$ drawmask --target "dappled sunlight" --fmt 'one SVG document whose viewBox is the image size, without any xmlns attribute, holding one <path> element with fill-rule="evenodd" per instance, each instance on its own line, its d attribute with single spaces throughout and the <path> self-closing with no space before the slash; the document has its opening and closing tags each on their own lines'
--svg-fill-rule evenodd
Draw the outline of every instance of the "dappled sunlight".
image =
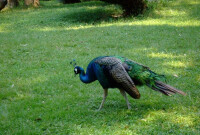
<svg viewBox="0 0 200 135">
<path fill-rule="evenodd" d="M 132 26 L 136 25 L 137 27 L 137 25 L 152 26 L 161 26 L 166 25 L 179 27 L 190 26 L 200 26 L 200 22 L 199 21 L 194 19 L 181 21 L 182 20 L 176 20 L 176 21 L 173 19 L 170 20 L 165 18 L 157 18 L 159 19 L 147 18 L 149 19 L 139 20 L 135 20 L 131 22 L 124 22 L 116 24 L 117 25 L 122 25 L 120 26 L 127 25 Z"/>
<path fill-rule="evenodd" d="M 140 110 L 137 110 L 138 113 L 142 113 L 141 118 L 140 116 L 139 118 L 137 113 L 130 110 L 121 110 L 121 113 L 114 112 L 108 114 L 107 111 L 100 112 L 92 114 L 91 116 L 85 115 L 84 117 L 85 119 L 89 119 L 89 117 L 94 117 L 94 118 L 89 120 L 89 122 L 82 122 L 82 116 L 78 116 L 77 121 L 77 123 L 72 123 L 70 128 L 72 131 L 72 129 L 78 133 L 90 133 L 103 134 L 112 132 L 114 134 L 133 134 L 137 135 L 142 133 L 144 133 L 140 131 L 148 131 L 145 133 L 152 133 L 151 130 L 157 130 L 157 128 L 162 132 L 166 131 L 166 133 L 169 133 L 168 130 L 174 130 L 179 127 L 179 132 L 187 128 L 193 127 L 196 123 L 195 124 L 195 119 L 196 115 L 186 114 L 181 114 L 176 112 L 176 111 L 150 110 L 145 111 L 145 113 Z M 107 117 L 111 118 L 109 120 L 105 119 Z M 100 117 L 95 117 L 93 116 L 102 116 Z M 97 126 L 98 125 L 96 123 L 101 124 Z M 150 126 L 153 125 L 155 126 Z"/>
<path fill-rule="evenodd" d="M 149 56 L 147 55 L 152 52 L 157 51 L 157 49 L 153 47 L 150 47 L 148 48 L 144 46 L 136 46 L 135 48 L 131 49 L 127 49 L 126 52 L 127 53 L 130 55 L 136 55 L 137 56 L 136 59 L 138 59 L 142 58 L 142 57 L 138 57 L 138 54 L 142 54 L 143 57 L 145 56 Z"/>
<path fill-rule="evenodd" d="M 132 135 L 132 134 L 136 135 L 140 135 L 140 133 L 139 133 L 137 128 L 135 127 L 134 129 L 131 125 L 131 127 L 128 125 L 123 125 L 119 123 L 121 122 L 117 123 L 116 123 L 112 125 L 102 124 L 101 128 L 96 128 L 96 126 L 88 125 L 90 126 L 83 125 L 79 124 L 81 125 L 74 124 L 73 127 L 73 129 L 79 133 L 84 134 L 92 133 L 101 134 L 109 134 L 111 130 L 112 132 L 112 134 L 119 135 Z M 105 131 L 105 129 L 106 129 L 109 128 L 109 130 Z M 133 123 L 132 125 L 134 125 Z"/>
<path fill-rule="evenodd" d="M 99 8 L 96 6 L 90 6 L 92 7 L 87 7 L 87 9 L 92 9 L 93 10 Z"/>
<path fill-rule="evenodd" d="M 5 33 L 5 31 L 0 29 L 0 33 Z"/>
<path fill-rule="evenodd" d="M 158 13 L 158 14 L 163 16 L 166 17 L 170 17 L 168 16 L 175 17 L 182 17 L 187 15 L 187 12 L 186 11 L 182 11 L 171 9 L 167 9 L 163 11 L 155 12 Z"/>
<path fill-rule="evenodd" d="M 149 67 L 150 67 L 151 70 L 157 73 L 172 76 L 172 75 L 176 77 L 178 76 L 176 75 L 181 75 L 185 74 L 184 70 L 188 69 L 186 68 L 191 68 L 195 65 L 193 65 L 193 60 L 188 61 L 189 56 L 185 54 L 181 54 L 175 51 L 170 52 L 170 50 L 167 54 L 167 52 L 162 52 L 162 50 L 158 49 L 157 46 L 148 48 L 144 47 L 137 47 L 139 48 L 134 47 L 134 49 L 128 49 L 126 52 L 130 55 L 128 56 L 133 58 L 132 59 Z M 179 69 L 181 70 L 178 70 Z"/>
<path fill-rule="evenodd" d="M 180 58 L 185 56 L 179 55 L 175 55 L 168 53 L 162 53 L 164 52 L 160 53 L 153 52 L 150 54 L 148 54 L 149 57 L 156 58 L 154 57 L 159 58 Z"/>
<path fill-rule="evenodd" d="M 169 19 L 179 19 L 177 18 L 181 19 L 183 17 L 189 17 L 191 19 L 190 17 L 191 13 L 192 12 L 196 14 L 197 15 L 198 13 L 199 6 L 200 2 L 196 0 L 174 0 L 176 1 L 171 2 L 173 1 L 167 3 L 167 6 L 163 7 L 162 10 L 156 10 L 156 14 L 161 16 L 162 17 L 173 17 Z M 193 16 L 195 18 L 199 16 L 195 16 Z"/>
<path fill-rule="evenodd" d="M 174 61 L 165 62 L 164 65 L 178 68 L 180 67 L 183 68 L 187 67 L 187 63 L 186 63 L 182 61 L 178 61 L 172 60 Z"/>
<path fill-rule="evenodd" d="M 108 23 L 104 23 L 96 25 L 88 25 L 90 24 L 85 25 L 69 26 L 71 27 L 66 26 L 62 27 L 56 27 L 52 26 L 50 27 L 44 26 L 46 27 L 41 27 L 30 29 L 33 31 L 55 31 L 72 30 L 77 30 L 93 28 L 100 28 L 114 26 L 121 26 L 119 27 L 126 26 L 167 26 L 165 25 L 172 26 L 181 27 L 185 27 L 189 26 L 196 27 L 200 26 L 200 22 L 193 20 L 189 20 L 184 22 L 180 21 L 175 21 L 177 22 L 172 21 L 172 22 L 161 19 L 160 20 L 156 19 L 148 19 L 146 20 L 141 20 L 143 21 L 136 20 L 132 22 L 120 22 Z"/>
<path fill-rule="evenodd" d="M 62 4 L 59 4 L 55 2 L 50 7 L 52 8 L 45 8 L 45 6 L 40 9 L 42 13 L 41 15 L 36 9 L 33 13 L 28 10 L 33 10 L 32 8 L 27 10 L 16 10 L 16 12 L 22 12 L 20 17 L 21 19 L 18 23 L 26 24 L 27 19 L 23 19 L 28 17 L 30 19 L 34 18 L 33 22 L 36 24 L 29 24 L 33 26 L 32 28 L 28 28 L 28 30 L 35 31 L 52 31 L 71 30 L 75 30 L 93 28 L 99 28 L 113 26 L 162 26 L 166 25 L 170 26 L 183 27 L 190 26 L 194 27 L 198 27 L 200 26 L 200 22 L 198 18 L 195 17 L 187 19 L 184 18 L 190 16 L 189 9 L 181 10 L 174 8 L 174 6 L 179 6 L 181 3 L 181 1 L 175 2 L 173 2 L 176 4 L 170 5 L 173 7 L 170 7 L 164 8 L 160 10 L 156 10 L 155 13 L 160 17 L 150 17 L 139 19 L 135 18 L 131 20 L 133 21 L 127 20 L 122 18 L 116 21 L 115 20 L 110 22 L 105 20 L 104 19 L 99 21 L 98 18 L 104 17 L 104 15 L 101 15 L 107 12 L 107 10 L 114 14 L 114 8 L 109 8 L 113 6 L 106 5 L 102 3 L 101 2 L 96 4 L 94 3 L 86 3 L 84 6 L 80 4 L 75 4 L 75 6 L 73 6 L 73 4 L 66 6 L 64 6 L 58 7 Z M 0 31 L 1 33 L 6 32 L 8 32 L 8 29 L 13 27 L 14 23 L 10 21 L 11 25 L 9 26 L 6 24 L 1 24 L 0 27 Z M 99 23 L 94 25 L 89 19 L 91 19 L 91 18 L 84 20 L 86 14 L 91 13 L 89 12 L 94 12 L 91 14 L 93 17 L 97 17 L 97 20 L 93 20 L 91 21 L 96 21 Z M 45 18 L 50 21 L 56 19 L 58 22 L 63 19 L 62 26 L 58 26 L 61 24 L 49 24 L 49 21 L 45 22 Z M 195 0 L 192 0 L 187 2 L 188 5 L 196 5 L 200 3 Z M 57 16 L 54 12 L 50 14 L 47 13 L 51 11 L 51 10 L 55 10 L 60 13 Z M 86 21 L 87 22 L 82 22 L 86 24 L 78 24 L 77 22 L 81 20 Z M 68 23 L 74 20 L 73 25 L 68 26 Z M 35 20 L 35 16 L 36 16 L 39 15 L 41 16 L 39 18 Z M 107 16 L 109 21 L 110 18 L 113 19 L 111 16 Z M 16 29 L 17 28 L 9 30 L 10 31 L 15 31 Z M 101 13 L 100 15 L 98 9 L 99 9 Z M 79 18 L 80 17 L 81 18 L 77 19 L 77 14 Z M 192 7 L 193 10 L 196 7 Z M 83 14 L 79 15 L 79 12 Z M 23 26 L 27 27 L 27 24 Z M 34 25 L 38 25 L 35 28 Z M 53 8 L 56 4 L 56 9 L 55 7 Z M 105 6 L 105 11 L 103 10 L 104 8 Z M 39 21 L 39 26 L 36 22 L 38 23 Z M 76 8 L 76 10 L 73 9 Z M 9 18 L 11 17 L 10 15 Z M 47 24 L 49 25 L 44 25 Z"/>
<path fill-rule="evenodd" d="M 183 116 L 181 115 L 175 116 L 171 115 L 174 117 L 170 117 L 171 119 L 170 120 L 175 123 L 180 125 L 183 126 L 187 127 L 195 125 L 194 124 L 194 118 L 193 118 L 189 116 Z"/>
<path fill-rule="evenodd" d="M 177 9 L 173 7 L 174 6 L 180 5 L 180 1 L 176 2 L 177 5 L 172 5 L 172 7 L 164 8 L 161 10 L 156 10 L 155 13 L 160 17 L 150 17 L 139 19 L 134 18 L 132 21 L 128 20 L 122 18 L 116 21 L 115 20 L 110 22 L 105 20 L 104 19 L 99 21 L 98 18 L 101 18 L 105 16 L 103 15 L 102 17 L 102 13 L 105 14 L 107 8 L 109 10 L 109 6 L 106 7 L 105 11 L 100 8 L 103 5 L 95 5 L 91 5 L 84 8 L 80 6 L 76 5 L 77 7 L 75 8 L 80 8 L 82 9 L 77 9 L 76 12 L 72 12 L 70 8 L 66 8 L 66 10 L 70 10 L 65 15 L 58 17 L 67 25 L 59 26 L 38 26 L 37 28 L 33 28 L 30 30 L 35 31 L 53 31 L 72 30 L 76 30 L 94 28 L 100 28 L 114 26 L 161 26 L 165 26 L 186 27 L 198 27 L 200 26 L 200 22 L 198 18 L 194 17 L 189 19 L 184 19 L 191 15 L 190 14 L 188 9 L 182 10 Z M 188 4 L 197 4 L 199 3 L 193 0 L 187 3 Z M 89 16 L 95 17 L 90 20 L 84 15 L 89 14 L 91 15 Z M 67 24 L 72 20 L 73 24 L 73 25 L 68 26 Z M 93 24 L 93 20 L 98 22 L 97 24 Z M 83 22 L 82 25 L 78 23 Z M 77 19 L 77 15 L 78 17 L 80 19 Z M 70 12 L 71 12 L 73 13 L 71 15 Z M 45 10 L 42 12 L 46 12 Z M 88 11 L 86 10 L 90 10 L 90 12 Z M 101 12 L 101 14 L 98 13 Z M 96 18 L 97 20 L 94 19 Z"/>
<path fill-rule="evenodd" d="M 200 1 L 196 0 L 192 0 L 187 2 L 192 5 L 200 4 Z"/>
<path fill-rule="evenodd" d="M 60 31 L 67 30 L 65 31 L 70 30 L 74 30 L 85 29 L 92 28 L 95 26 L 89 25 L 85 26 L 79 25 L 81 26 L 67 27 L 56 27 L 58 28 L 52 27 L 47 27 L 39 28 L 35 29 L 35 28 L 31 30 L 34 31 L 36 30 L 37 31 L 45 31 L 43 32 L 50 31 Z"/>
<path fill-rule="evenodd" d="M 171 123 L 179 125 L 181 127 L 186 127 L 193 126 L 194 124 L 194 118 L 190 117 L 192 116 L 186 115 L 176 114 L 176 112 L 165 112 L 160 110 L 158 111 L 153 111 L 149 112 L 149 114 L 144 118 L 140 120 L 143 121 L 146 123 L 153 123 L 157 121 L 162 121 L 166 123 Z"/>
<path fill-rule="evenodd" d="M 8 29 L 11 25 L 12 24 L 0 24 L 0 33 L 6 33 L 11 31 Z"/>
<path fill-rule="evenodd" d="M 200 74 L 197 78 L 197 81 L 200 82 Z"/>
<path fill-rule="evenodd" d="M 200 1 L 196 0 L 188 0 L 190 1 L 186 0 L 188 1 L 182 0 L 178 0 L 174 2 L 173 5 L 175 6 L 180 5 L 181 2 L 185 2 L 183 3 L 185 4 L 193 5 L 200 4 Z"/>
</svg>

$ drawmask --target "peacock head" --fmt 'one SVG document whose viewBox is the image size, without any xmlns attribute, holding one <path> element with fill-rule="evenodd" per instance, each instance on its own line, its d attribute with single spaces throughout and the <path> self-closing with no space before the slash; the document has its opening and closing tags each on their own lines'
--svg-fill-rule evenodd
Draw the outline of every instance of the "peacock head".
<svg viewBox="0 0 200 135">
<path fill-rule="evenodd" d="M 80 74 L 83 69 L 81 67 L 77 66 L 74 68 L 74 71 L 75 75 Z"/>
</svg>

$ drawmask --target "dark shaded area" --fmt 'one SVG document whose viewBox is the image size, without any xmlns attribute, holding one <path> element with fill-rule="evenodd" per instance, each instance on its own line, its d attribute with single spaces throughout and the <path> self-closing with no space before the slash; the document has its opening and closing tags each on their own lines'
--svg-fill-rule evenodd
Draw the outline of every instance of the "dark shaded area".
<svg viewBox="0 0 200 135">
<path fill-rule="evenodd" d="M 6 6 L 7 2 L 7 0 L 0 0 L 0 11 Z"/>
<path fill-rule="evenodd" d="M 59 0 L 61 3 L 66 4 L 78 3 L 82 1 L 78 0 Z"/>
<path fill-rule="evenodd" d="M 96 1 L 92 1 L 90 2 L 86 2 L 78 3 L 64 4 L 63 5 L 61 4 L 53 5 L 55 6 L 45 4 L 42 8 L 45 9 L 43 8 L 50 9 L 57 9 L 60 8 L 58 9 L 63 8 L 75 8 L 77 11 L 77 7 L 78 9 L 83 8 L 95 6 L 99 6 L 98 7 L 109 5 L 109 4 L 105 2 Z"/>
<path fill-rule="evenodd" d="M 124 14 L 127 15 L 131 15 L 131 14 L 136 16 L 143 13 L 144 11 L 147 7 L 146 2 L 145 4 L 144 0 L 102 0 L 102 1 L 110 3 L 117 4 L 121 5 L 124 10 Z"/>
<path fill-rule="evenodd" d="M 113 15 L 112 11 L 107 10 L 104 8 L 97 8 L 95 9 L 85 9 L 77 10 L 77 11 L 65 14 L 61 19 L 62 21 L 66 22 L 66 21 L 74 23 L 83 23 L 92 24 L 101 23 L 102 21 L 109 22 L 113 21 L 118 19 L 118 17 L 113 16 Z"/>
<path fill-rule="evenodd" d="M 126 16 L 133 15 L 137 16 L 138 15 L 144 13 L 144 11 L 147 7 L 146 2 L 143 0 L 123 0 L 125 1 L 119 0 L 100 0 L 102 1 L 114 4 L 118 4 L 122 7 L 124 11 L 124 15 Z M 78 0 L 60 0 L 61 3 L 66 4 L 78 3 L 82 1 Z"/>
</svg>

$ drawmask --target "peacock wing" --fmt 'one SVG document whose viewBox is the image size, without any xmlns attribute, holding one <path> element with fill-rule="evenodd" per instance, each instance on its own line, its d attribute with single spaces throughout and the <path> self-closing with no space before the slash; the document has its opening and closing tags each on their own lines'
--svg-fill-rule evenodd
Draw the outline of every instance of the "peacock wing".
<svg viewBox="0 0 200 135">
<path fill-rule="evenodd" d="M 100 65 L 110 66 L 120 63 L 122 63 L 118 58 L 106 56 L 102 58 L 96 60 L 95 63 L 98 63 Z"/>
<path fill-rule="evenodd" d="M 104 57 L 104 58 L 97 60 L 96 63 L 98 63 L 100 65 L 109 66 L 109 72 L 111 76 L 116 83 L 117 83 L 118 87 L 124 90 L 132 97 L 137 99 L 140 98 L 140 94 L 134 83 L 128 74 L 123 66 L 122 62 L 118 59 L 113 57 Z"/>
<path fill-rule="evenodd" d="M 112 65 L 114 66 L 110 69 L 110 73 L 113 78 L 123 90 L 124 90 L 132 97 L 137 99 L 140 98 L 140 94 L 134 83 L 124 68 L 122 64 L 115 64 L 117 65 Z"/>
</svg>

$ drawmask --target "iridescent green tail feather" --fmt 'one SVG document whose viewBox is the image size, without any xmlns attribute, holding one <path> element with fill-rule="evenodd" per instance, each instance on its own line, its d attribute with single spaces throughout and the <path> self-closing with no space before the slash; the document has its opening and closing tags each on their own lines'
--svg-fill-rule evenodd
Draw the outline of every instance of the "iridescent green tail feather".
<svg viewBox="0 0 200 135">
<path fill-rule="evenodd" d="M 120 59 L 124 64 L 125 62 L 124 66 L 128 73 L 131 78 L 136 85 L 146 85 L 152 89 L 160 92 L 168 96 L 172 95 L 173 94 L 178 93 L 183 95 L 187 95 L 185 93 L 171 86 L 164 83 L 162 82 L 166 82 L 166 79 L 164 75 L 160 75 L 152 71 L 148 67 L 131 60 L 127 59 L 123 57 L 117 56 L 115 56 L 115 57 Z"/>
</svg>

